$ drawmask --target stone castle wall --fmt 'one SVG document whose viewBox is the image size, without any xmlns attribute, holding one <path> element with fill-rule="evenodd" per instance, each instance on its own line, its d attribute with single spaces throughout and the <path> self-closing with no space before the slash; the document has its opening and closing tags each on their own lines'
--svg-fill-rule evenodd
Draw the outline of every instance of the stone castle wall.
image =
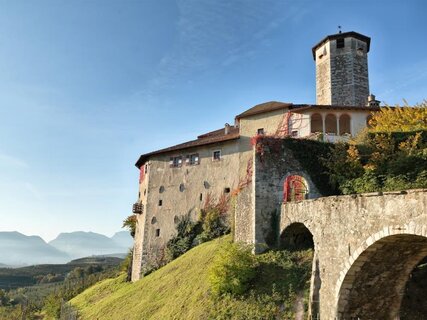
<svg viewBox="0 0 427 320">
<path fill-rule="evenodd" d="M 140 279 L 141 265 L 159 257 L 168 240 L 176 234 L 176 223 L 181 216 L 190 215 L 193 220 L 197 219 L 198 212 L 203 206 L 208 196 L 218 199 L 224 192 L 228 192 L 236 188 L 238 180 L 239 158 L 237 139 L 232 141 L 206 146 L 153 156 L 148 163 L 148 171 L 145 182 L 140 185 L 140 202 L 145 204 L 144 213 L 138 216 L 137 231 L 134 241 L 135 245 L 132 277 L 134 281 Z M 200 161 L 198 165 L 189 165 L 185 164 L 186 155 L 198 153 Z M 169 161 L 171 156 L 182 156 L 183 162 L 181 167 L 170 167 Z M 215 162 L 212 158 L 212 152 L 221 149 L 221 160 Z"/>
</svg>

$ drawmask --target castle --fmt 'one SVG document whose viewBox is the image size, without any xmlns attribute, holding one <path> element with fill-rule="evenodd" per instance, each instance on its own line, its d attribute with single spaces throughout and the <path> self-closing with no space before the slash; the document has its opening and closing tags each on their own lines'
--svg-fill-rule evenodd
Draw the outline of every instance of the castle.
<svg viewBox="0 0 427 320">
<path fill-rule="evenodd" d="M 257 249 L 267 243 L 268 221 L 269 215 L 276 210 L 280 211 L 281 203 L 292 195 L 292 199 L 311 199 L 323 196 L 308 174 L 294 161 L 283 160 L 273 173 L 265 175 L 256 158 L 255 149 L 251 141 L 254 136 L 292 137 L 296 139 L 315 139 L 329 142 L 346 141 L 367 126 L 372 113 L 379 110 L 379 103 L 369 91 L 368 64 L 368 54 L 370 47 L 370 38 L 355 32 L 347 32 L 327 36 L 315 45 L 312 50 L 316 68 L 316 104 L 295 104 L 272 101 L 257 105 L 236 116 L 233 125 L 225 124 L 224 128 L 200 135 L 194 140 L 141 155 L 135 165 L 140 171 L 138 200 L 133 209 L 137 217 L 132 272 L 132 282 L 141 277 L 141 266 L 158 253 L 175 233 L 175 225 L 180 216 L 189 214 L 194 220 L 208 195 L 219 196 L 239 189 L 234 214 L 234 240 L 254 244 Z"/>
</svg>

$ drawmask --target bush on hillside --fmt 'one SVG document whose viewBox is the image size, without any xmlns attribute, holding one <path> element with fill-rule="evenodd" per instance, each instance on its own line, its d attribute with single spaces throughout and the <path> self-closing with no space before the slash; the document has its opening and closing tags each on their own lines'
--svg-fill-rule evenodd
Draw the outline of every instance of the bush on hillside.
<svg viewBox="0 0 427 320">
<path fill-rule="evenodd" d="M 249 247 L 246 247 L 238 243 L 225 242 L 215 259 L 212 267 L 209 272 L 209 280 L 211 288 L 213 294 L 217 296 L 225 294 L 240 295 L 247 291 L 250 281 L 255 277 L 256 271 L 256 260 Z"/>
<path fill-rule="evenodd" d="M 200 211 L 198 220 L 201 226 L 202 231 L 197 236 L 195 240 L 197 242 L 194 244 L 199 244 L 219 237 L 226 234 L 230 233 L 231 228 L 228 219 L 229 215 L 226 213 L 228 212 L 230 199 L 226 195 L 222 195 L 219 199 L 217 203 L 214 202 L 209 194 L 204 206 Z"/>
<path fill-rule="evenodd" d="M 196 230 L 200 228 L 198 223 L 192 221 L 190 215 L 185 215 L 178 219 L 177 225 L 176 223 L 177 234 L 168 241 L 165 250 L 165 256 L 166 262 L 175 259 L 190 249 L 194 240 L 198 233 Z"/>
<path fill-rule="evenodd" d="M 229 197 L 223 195 L 216 201 L 209 195 L 208 195 L 203 208 L 200 211 L 197 221 L 192 221 L 190 214 L 185 215 L 179 218 L 176 226 L 177 234 L 168 241 L 165 250 L 165 263 L 175 259 L 197 245 L 204 242 L 209 241 L 229 233 L 231 229 L 227 213 L 229 205 Z"/>
</svg>

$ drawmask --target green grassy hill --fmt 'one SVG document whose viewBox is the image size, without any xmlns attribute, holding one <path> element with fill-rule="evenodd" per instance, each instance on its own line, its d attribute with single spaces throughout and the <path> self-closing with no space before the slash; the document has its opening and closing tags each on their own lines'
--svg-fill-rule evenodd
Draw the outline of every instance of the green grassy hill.
<svg viewBox="0 0 427 320">
<path fill-rule="evenodd" d="M 308 287 L 308 280 L 311 268 L 311 251 L 294 254 L 272 253 L 260 256 L 256 278 L 251 285 L 251 290 L 243 297 L 235 298 L 228 296 L 215 299 L 209 292 L 208 273 L 214 258 L 219 252 L 221 241 L 229 241 L 227 237 L 200 245 L 158 270 L 135 283 L 126 283 L 123 276 L 113 279 L 105 280 L 88 289 L 76 297 L 70 302 L 78 311 L 82 319 L 100 319 L 104 320 L 135 319 L 243 319 L 294 319 L 294 312 L 304 312 L 305 293 Z M 293 304 L 298 306 L 300 310 L 294 310 Z"/>
<path fill-rule="evenodd" d="M 108 279 L 90 288 L 70 301 L 77 308 L 83 319 L 150 319 L 201 319 L 206 318 L 206 311 L 211 303 L 207 294 L 209 287 L 207 280 L 208 269 L 219 247 L 218 240 L 201 245 L 175 260 L 164 267 L 133 284 L 124 282 L 124 276 L 114 279 Z"/>
</svg>

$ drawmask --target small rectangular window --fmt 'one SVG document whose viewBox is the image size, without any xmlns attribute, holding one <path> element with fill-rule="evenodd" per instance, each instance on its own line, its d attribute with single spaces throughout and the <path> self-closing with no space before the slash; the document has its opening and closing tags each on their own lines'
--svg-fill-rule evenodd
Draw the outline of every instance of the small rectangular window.
<svg viewBox="0 0 427 320">
<path fill-rule="evenodd" d="M 181 167 L 182 165 L 182 156 L 177 156 L 173 157 L 170 157 L 170 167 Z"/>
<path fill-rule="evenodd" d="M 199 164 L 199 156 L 196 152 L 196 154 L 192 154 L 188 156 L 188 161 L 187 163 L 191 165 L 195 165 Z"/>
<path fill-rule="evenodd" d="M 218 161 L 221 160 L 221 151 L 219 150 L 213 152 L 213 157 L 212 157 L 214 161 Z"/>
<path fill-rule="evenodd" d="M 156 229 L 156 233 L 155 231 L 156 235 L 156 237 L 159 237 L 160 235 L 160 229 Z"/>
<path fill-rule="evenodd" d="M 260 128 L 257 130 L 257 134 L 260 135 L 264 135 L 264 128 Z"/>
<path fill-rule="evenodd" d="M 200 193 L 199 200 L 202 201 L 203 199 L 203 195 L 204 194 Z"/>
<path fill-rule="evenodd" d="M 162 206 L 162 200 L 159 200 L 158 205 L 161 206 Z"/>
<path fill-rule="evenodd" d="M 226 188 L 224 188 L 224 193 L 230 193 L 231 189 L 228 187 Z"/>
<path fill-rule="evenodd" d="M 296 130 L 294 131 L 292 131 L 291 134 L 292 137 L 298 137 L 298 131 Z"/>
<path fill-rule="evenodd" d="M 344 48 L 345 45 L 344 38 L 340 38 L 336 40 L 336 47 L 339 48 Z"/>
</svg>

